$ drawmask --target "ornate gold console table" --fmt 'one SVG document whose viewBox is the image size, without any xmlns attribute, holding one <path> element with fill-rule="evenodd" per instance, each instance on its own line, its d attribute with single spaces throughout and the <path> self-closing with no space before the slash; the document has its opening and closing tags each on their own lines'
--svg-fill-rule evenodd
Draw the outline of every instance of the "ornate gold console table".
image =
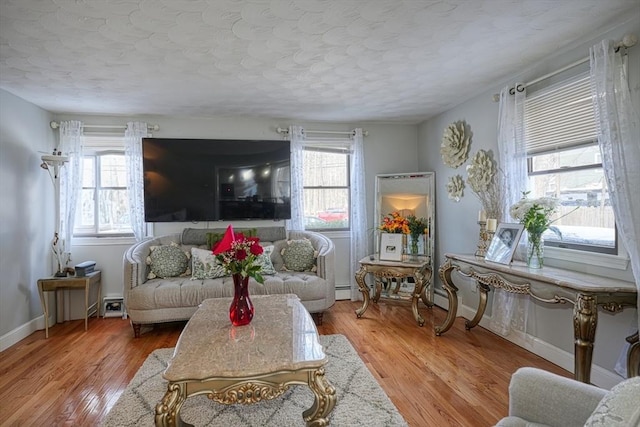
<svg viewBox="0 0 640 427">
<path fill-rule="evenodd" d="M 362 317 L 369 305 L 370 301 L 370 290 L 365 281 L 365 276 L 369 273 L 373 273 L 375 284 L 375 293 L 373 299 L 374 303 L 378 301 L 381 295 L 381 290 L 382 286 L 381 279 L 399 279 L 412 276 L 415 280 L 415 286 L 411 298 L 413 314 L 415 319 L 419 326 L 423 326 L 425 321 L 419 313 L 418 308 L 418 300 L 421 299 L 430 308 L 433 304 L 433 288 L 431 284 L 432 271 L 429 257 L 419 257 L 417 261 L 390 261 L 380 260 L 376 254 L 375 256 L 368 256 L 360 260 L 360 269 L 356 272 L 355 277 L 356 281 L 363 296 L 363 306 L 355 312 L 358 318 Z"/>
<path fill-rule="evenodd" d="M 637 303 L 637 290 L 634 283 L 546 266 L 541 269 L 529 269 L 525 263 L 515 261 L 510 265 L 505 265 L 487 262 L 472 255 L 461 255 L 447 253 L 445 262 L 439 269 L 439 274 L 449 298 L 448 313 L 443 325 L 435 328 L 436 336 L 445 333 L 454 323 L 458 305 L 457 294 L 458 289 L 452 281 L 452 273 L 456 271 L 463 276 L 474 279 L 479 290 L 479 303 L 474 319 L 465 321 L 465 327 L 469 330 L 478 324 L 482 318 L 487 304 L 487 295 L 491 288 L 499 288 L 508 292 L 528 295 L 535 300 L 547 303 L 560 304 L 569 303 L 574 306 L 573 313 L 575 361 L 574 377 L 578 380 L 589 384 L 591 369 L 593 348 L 598 317 L 597 312 L 598 306 L 607 311 L 614 313 L 620 312 L 625 306 L 635 307 Z M 637 375 L 638 361 L 629 360 L 629 376 Z"/>
</svg>

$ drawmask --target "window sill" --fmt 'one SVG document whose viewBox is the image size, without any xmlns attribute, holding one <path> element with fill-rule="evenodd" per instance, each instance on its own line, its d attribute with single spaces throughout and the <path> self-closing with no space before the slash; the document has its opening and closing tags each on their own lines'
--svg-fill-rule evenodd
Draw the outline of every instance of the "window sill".
<svg viewBox="0 0 640 427">
<path fill-rule="evenodd" d="M 544 247 L 545 254 L 545 258 L 562 261 L 572 262 L 582 264 L 600 267 L 604 267 L 619 270 L 627 270 L 629 266 L 629 258 L 626 253 L 618 255 L 613 255 L 591 252 L 580 251 L 569 249 L 550 247 Z"/>
<path fill-rule="evenodd" d="M 105 236 L 103 237 L 73 237 L 73 246 L 102 246 L 131 245 L 137 242 L 133 236 L 121 237 L 113 237 Z"/>
</svg>

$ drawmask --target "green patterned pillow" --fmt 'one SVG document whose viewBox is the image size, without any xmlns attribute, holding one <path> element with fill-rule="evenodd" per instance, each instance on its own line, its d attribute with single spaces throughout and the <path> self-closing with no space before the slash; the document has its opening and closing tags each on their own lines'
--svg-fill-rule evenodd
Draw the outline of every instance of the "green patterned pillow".
<svg viewBox="0 0 640 427">
<path fill-rule="evenodd" d="M 271 255 L 274 250 L 274 245 L 264 246 L 263 248 L 264 252 L 256 258 L 256 263 L 262 267 L 261 274 L 264 275 L 275 275 L 276 271 L 271 260 Z"/>
<path fill-rule="evenodd" d="M 148 279 L 158 278 L 156 277 L 164 278 L 184 276 L 190 275 L 189 261 L 190 253 L 184 252 L 178 244 L 172 243 L 171 245 L 157 246 L 151 246 L 149 255 L 146 260 L 150 270 L 147 276 Z"/>
<path fill-rule="evenodd" d="M 302 239 L 298 240 L 289 240 L 281 252 L 284 263 L 284 269 L 290 271 L 316 271 L 316 259 L 318 254 L 309 239 Z"/>
<path fill-rule="evenodd" d="M 210 250 L 207 249 L 191 248 L 192 262 L 192 280 L 203 279 L 210 279 L 223 277 L 228 275 L 223 267 Z"/>
<path fill-rule="evenodd" d="M 640 406 L 638 405 L 640 394 L 640 377 L 632 377 L 614 386 L 611 390 L 600 402 L 585 424 L 585 427 L 594 427 L 598 426 L 615 427 L 621 427 L 636 426 L 640 425 Z"/>
</svg>

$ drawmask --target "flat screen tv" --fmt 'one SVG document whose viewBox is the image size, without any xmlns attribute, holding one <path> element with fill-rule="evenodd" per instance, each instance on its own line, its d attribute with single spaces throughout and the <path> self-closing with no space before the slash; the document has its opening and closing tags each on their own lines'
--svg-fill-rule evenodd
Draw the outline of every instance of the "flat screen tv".
<svg viewBox="0 0 640 427">
<path fill-rule="evenodd" d="M 143 138 L 142 144 L 143 156 L 145 222 L 169 222 L 267 219 L 277 220 L 290 219 L 291 215 L 290 199 L 291 195 L 290 176 L 290 142 L 281 140 L 236 140 Z"/>
</svg>

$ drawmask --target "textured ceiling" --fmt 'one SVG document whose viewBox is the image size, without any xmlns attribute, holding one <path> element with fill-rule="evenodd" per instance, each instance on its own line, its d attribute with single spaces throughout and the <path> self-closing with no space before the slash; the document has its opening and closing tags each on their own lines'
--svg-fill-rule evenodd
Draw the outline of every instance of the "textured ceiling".
<svg viewBox="0 0 640 427">
<path fill-rule="evenodd" d="M 419 122 L 464 101 L 505 76 L 523 71 L 526 67 L 590 34 L 595 29 L 613 23 L 640 8 L 639 0 L 326 0 L 0 0 L 0 87 L 49 111 L 70 113 L 191 115 L 198 116 L 242 115 L 308 120 L 351 121 Z"/>
</svg>

